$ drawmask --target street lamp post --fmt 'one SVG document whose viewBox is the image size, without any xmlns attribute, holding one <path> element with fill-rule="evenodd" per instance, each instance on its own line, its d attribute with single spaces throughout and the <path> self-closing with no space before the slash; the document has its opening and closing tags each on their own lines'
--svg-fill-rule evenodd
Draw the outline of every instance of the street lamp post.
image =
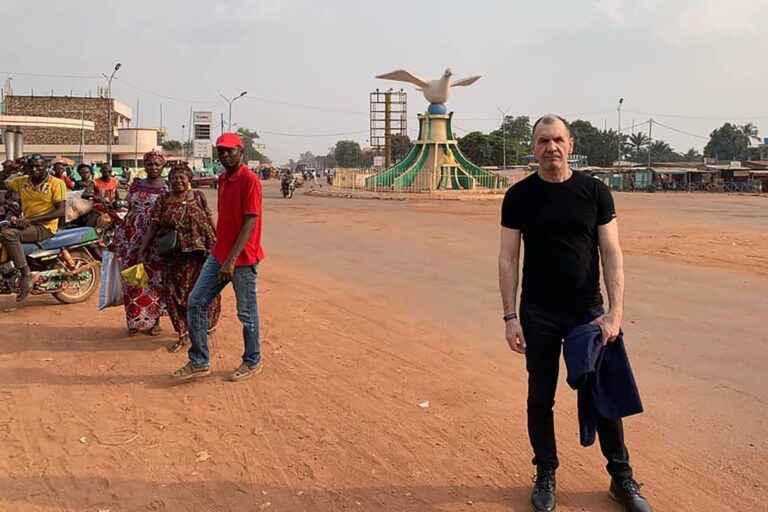
<svg viewBox="0 0 768 512">
<path fill-rule="evenodd" d="M 181 125 L 182 129 L 182 138 L 181 142 L 182 146 L 182 160 L 184 159 L 185 155 L 185 135 L 184 137 L 185 131 L 185 125 L 183 124 Z"/>
<path fill-rule="evenodd" d="M 506 120 L 507 114 L 510 109 L 503 110 L 497 107 L 497 110 L 501 113 L 502 117 L 502 123 L 501 127 L 502 131 L 503 153 L 503 170 L 506 170 Z"/>
<path fill-rule="evenodd" d="M 109 77 L 105 73 L 101 74 L 107 79 L 108 83 L 108 137 L 107 141 L 108 147 L 108 163 L 112 166 L 112 141 L 114 134 L 112 123 L 112 113 L 113 107 L 112 103 L 111 84 L 112 80 L 117 71 L 121 68 L 121 63 L 118 62 L 115 66 L 113 71 Z"/>
<path fill-rule="evenodd" d="M 620 98 L 617 106 L 618 122 L 617 134 L 618 140 L 618 163 L 620 169 L 622 165 L 621 130 L 621 107 L 624 101 L 624 98 Z"/>
<path fill-rule="evenodd" d="M 244 91 L 237 96 L 236 96 L 231 99 L 228 98 L 222 94 L 220 95 L 224 100 L 228 102 L 229 106 L 229 115 L 228 128 L 231 133 L 232 127 L 232 103 L 238 99 L 239 99 L 246 95 L 248 91 Z"/>
</svg>

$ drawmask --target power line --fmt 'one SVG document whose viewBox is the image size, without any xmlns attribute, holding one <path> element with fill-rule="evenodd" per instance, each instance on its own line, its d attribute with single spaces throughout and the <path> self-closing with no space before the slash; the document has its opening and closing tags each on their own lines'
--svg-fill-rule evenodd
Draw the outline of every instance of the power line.
<svg viewBox="0 0 768 512">
<path fill-rule="evenodd" d="M 220 103 L 222 100 L 196 100 L 182 99 L 170 96 L 152 91 L 131 83 L 126 81 L 123 79 L 115 77 L 114 80 L 141 91 L 148 94 L 168 100 L 180 102 L 189 104 L 194 103 L 203 104 Z"/>
<path fill-rule="evenodd" d="M 628 130 L 634 130 L 639 127 L 643 126 L 650 123 L 652 121 L 650 120 L 638 123 L 633 123 L 633 125 L 627 127 L 620 130 L 618 131 L 620 132 L 624 132 Z"/>
<path fill-rule="evenodd" d="M 654 120 L 653 123 L 657 125 L 673 131 L 676 132 L 690 136 L 706 140 L 710 140 L 710 137 L 695 134 L 685 131 L 671 127 Z"/>
<path fill-rule="evenodd" d="M 91 78 L 101 79 L 102 77 L 98 75 L 75 75 L 53 74 L 48 74 L 28 73 L 9 71 L 0 71 L 0 74 L 4 74 L 22 76 L 42 77 L 51 78 L 57 78 L 80 79 L 93 79 Z"/>
<path fill-rule="evenodd" d="M 748 116 L 744 117 L 736 116 L 693 116 L 673 114 L 656 113 L 641 111 L 625 110 L 625 112 L 658 117 L 663 117 L 693 120 L 714 120 L 718 121 L 737 120 L 747 120 L 768 119 L 768 116 Z"/>
<path fill-rule="evenodd" d="M 256 132 L 261 133 L 278 136 L 293 137 L 311 138 L 330 137 L 352 135 L 362 134 L 369 133 L 369 130 L 356 131 L 352 132 L 337 133 L 321 134 L 295 134 L 289 133 L 271 132 L 265 130 L 255 129 Z"/>
<path fill-rule="evenodd" d="M 248 96 L 245 96 L 244 99 L 253 101 L 257 101 L 266 103 L 275 104 L 307 109 L 345 114 L 362 115 L 368 115 L 368 112 L 344 110 L 326 107 L 319 107 L 319 106 L 288 102 L 264 98 Z"/>
</svg>

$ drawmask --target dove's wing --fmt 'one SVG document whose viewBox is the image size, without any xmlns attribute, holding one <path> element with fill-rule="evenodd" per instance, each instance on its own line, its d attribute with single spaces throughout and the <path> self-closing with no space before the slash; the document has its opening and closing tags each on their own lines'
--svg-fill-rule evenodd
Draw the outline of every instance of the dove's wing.
<svg viewBox="0 0 768 512">
<path fill-rule="evenodd" d="M 425 87 L 429 85 L 429 81 L 417 76 L 406 70 L 401 69 L 388 73 L 376 76 L 376 78 L 382 79 L 386 79 L 405 82 L 411 83 L 421 87 Z"/>
<path fill-rule="evenodd" d="M 468 86 L 472 84 L 481 78 L 481 76 L 472 76 L 460 79 L 451 82 L 450 87 L 462 86 Z"/>
</svg>

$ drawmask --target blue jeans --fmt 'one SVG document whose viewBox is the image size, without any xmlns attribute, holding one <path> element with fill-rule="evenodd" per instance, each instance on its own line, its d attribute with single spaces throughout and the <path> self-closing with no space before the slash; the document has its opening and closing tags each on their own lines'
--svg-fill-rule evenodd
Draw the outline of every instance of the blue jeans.
<svg viewBox="0 0 768 512">
<path fill-rule="evenodd" d="M 190 362 L 195 366 L 208 365 L 210 359 L 207 341 L 208 329 L 208 307 L 217 295 L 227 286 L 228 282 L 218 282 L 218 276 L 221 266 L 213 255 L 209 255 L 188 300 L 188 321 L 191 346 L 188 353 Z M 235 291 L 238 320 L 243 324 L 244 352 L 242 358 L 244 363 L 255 366 L 261 360 L 259 333 L 259 322 L 256 289 L 257 263 L 255 265 L 235 267 L 232 283 Z"/>
</svg>

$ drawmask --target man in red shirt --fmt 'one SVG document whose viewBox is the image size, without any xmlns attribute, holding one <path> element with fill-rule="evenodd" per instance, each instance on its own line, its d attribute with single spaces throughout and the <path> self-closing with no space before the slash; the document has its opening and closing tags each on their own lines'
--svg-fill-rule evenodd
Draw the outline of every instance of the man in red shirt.
<svg viewBox="0 0 768 512">
<path fill-rule="evenodd" d="M 210 374 L 209 353 L 207 342 L 208 326 L 208 306 L 228 283 L 232 282 L 235 291 L 238 317 L 243 326 L 245 350 L 242 357 L 242 363 L 230 378 L 234 381 L 244 380 L 261 371 L 261 363 L 256 285 L 257 266 L 264 256 L 261 244 L 262 220 L 262 192 L 260 180 L 242 161 L 243 153 L 243 143 L 239 136 L 233 133 L 224 133 L 217 139 L 216 146 L 219 160 L 226 170 L 218 177 L 218 207 L 217 240 L 188 299 L 188 318 L 190 342 L 189 361 L 185 366 L 173 372 L 170 377 L 179 381 L 199 378 Z"/>
</svg>

